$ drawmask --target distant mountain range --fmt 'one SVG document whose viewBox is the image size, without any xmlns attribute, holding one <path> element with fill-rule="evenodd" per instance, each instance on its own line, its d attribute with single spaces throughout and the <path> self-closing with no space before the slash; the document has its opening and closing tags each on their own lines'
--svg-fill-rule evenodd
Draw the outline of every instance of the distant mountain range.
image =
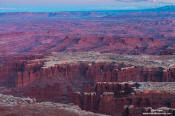
<svg viewBox="0 0 175 116">
<path fill-rule="evenodd" d="M 106 12 L 135 12 L 140 11 L 138 12 L 142 11 L 140 12 L 145 11 L 152 11 L 159 12 L 166 11 L 170 12 L 168 11 L 172 12 L 173 11 L 174 13 L 175 9 L 175 5 L 166 5 L 168 6 L 164 6 L 156 8 L 142 9 L 132 10 L 103 10 L 102 13 L 104 11 L 104 12 L 108 11 Z M 101 12 L 101 11 L 100 9 L 99 12 Z M 98 9 L 97 11 L 98 12 Z M 87 10 L 87 12 L 88 12 L 88 11 Z M 92 10 L 92 12 L 93 12 L 93 11 Z M 96 11 L 95 11 L 95 12 L 96 12 Z"/>
<path fill-rule="evenodd" d="M 134 11 L 135 12 L 140 11 L 138 12 L 142 11 L 140 12 L 145 11 L 149 11 L 162 12 L 164 11 L 171 12 L 175 11 L 175 5 L 169 5 L 165 6 L 156 8 L 142 9 L 134 10 L 112 10 L 114 11 L 127 12 L 133 12 Z"/>
<path fill-rule="evenodd" d="M 144 9 L 147 11 L 175 11 L 175 5 L 167 5 L 169 6 L 164 6 L 162 7 L 149 9 Z"/>
<path fill-rule="evenodd" d="M 165 13 L 165 11 L 170 12 L 174 12 L 175 10 L 175 5 L 166 5 L 168 6 L 164 6 L 156 8 L 143 9 L 131 10 L 96 10 L 82 11 L 64 11 L 67 12 L 85 12 L 83 13 L 88 12 L 138 12 L 147 11 L 160 12 L 164 11 Z M 1 12 L 1 8 L 0 10 L 0 15 L 4 15 L 1 13 L 9 13 L 7 12 Z M 56 14 L 53 14 L 60 11 L 58 11 L 54 12 L 50 15 L 52 16 Z M 36 12 L 39 13 L 45 13 L 43 12 Z M 25 13 L 23 12 L 18 12 L 21 13 Z M 29 11 L 29 13 L 33 13 L 31 12 Z M 47 13 L 49 12 L 44 12 Z"/>
<path fill-rule="evenodd" d="M 175 11 L 175 5 L 169 5 L 165 6 L 156 8 L 142 9 L 134 10 L 115 10 L 118 11 L 124 11 L 124 12 L 126 11 L 131 12 L 129 11 L 133 12 L 131 11 L 137 11 L 135 12 L 140 11 L 154 11 L 158 12 L 161 11 L 159 12 L 164 11 L 171 11 L 169 12 Z"/>
</svg>

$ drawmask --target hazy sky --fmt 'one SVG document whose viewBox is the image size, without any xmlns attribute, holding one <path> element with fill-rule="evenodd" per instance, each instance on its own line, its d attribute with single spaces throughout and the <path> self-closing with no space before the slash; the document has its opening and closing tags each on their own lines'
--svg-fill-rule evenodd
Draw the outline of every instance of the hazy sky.
<svg viewBox="0 0 175 116">
<path fill-rule="evenodd" d="M 156 7 L 175 4 L 175 0 L 0 0 L 0 12 L 9 11 L 65 11 L 90 10 L 108 10 L 127 9 L 142 9 Z"/>
</svg>

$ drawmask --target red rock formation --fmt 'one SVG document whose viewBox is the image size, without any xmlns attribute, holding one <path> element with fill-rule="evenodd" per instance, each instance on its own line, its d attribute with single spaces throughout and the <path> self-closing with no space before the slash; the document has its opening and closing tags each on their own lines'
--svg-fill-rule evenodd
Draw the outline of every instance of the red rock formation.
<svg viewBox="0 0 175 116">
<path fill-rule="evenodd" d="M 142 13 L 126 13 L 104 12 L 87 12 L 88 15 L 85 15 L 80 12 L 74 13 L 69 12 L 65 13 L 58 13 L 54 14 L 46 13 L 41 14 L 39 13 L 16 13 L 4 14 L 1 16 L 0 39 L 0 56 L 7 56 L 11 54 L 38 53 L 47 53 L 59 51 L 94 51 L 115 53 L 122 54 L 173 54 L 173 48 L 175 47 L 173 38 L 174 34 L 173 26 L 175 22 L 173 18 L 175 14 L 168 12 L 159 13 L 155 13 L 149 12 L 148 14 Z M 37 20 L 42 17 L 45 20 Z M 135 15 L 139 17 L 135 20 Z M 76 17 L 76 21 L 71 19 Z M 13 17 L 13 21 L 8 19 L 12 19 Z M 155 19 L 151 18 L 154 16 Z"/>
<path fill-rule="evenodd" d="M 117 97 L 122 97 L 130 95 L 133 91 L 134 93 L 133 87 L 136 87 L 137 85 L 137 83 L 130 84 L 126 83 L 121 84 L 118 82 L 98 82 L 95 87 L 95 92 L 96 90 L 98 96 L 99 95 L 103 94 L 103 92 L 114 92 L 114 95 Z"/>
<path fill-rule="evenodd" d="M 4 86 L 9 84 L 9 87 L 14 87 L 21 91 L 15 92 L 14 90 L 14 94 L 21 95 L 16 93 L 22 93 L 22 95 L 27 96 L 35 97 L 39 100 L 51 100 L 49 99 L 56 100 L 67 99 L 67 102 L 73 92 L 90 92 L 94 90 L 92 87 L 97 84 L 96 89 L 98 95 L 104 92 L 111 92 L 115 91 L 115 95 L 119 97 L 120 96 L 124 96 L 129 94 L 131 90 L 132 86 L 124 87 L 120 85 L 108 85 L 102 84 L 102 87 L 98 85 L 98 82 L 121 82 L 132 81 L 139 82 L 150 81 L 154 82 L 169 81 L 175 81 L 174 74 L 175 70 L 172 68 L 165 70 L 162 68 L 157 67 L 153 68 L 140 66 L 134 66 L 126 64 L 121 63 L 109 62 L 88 62 L 88 61 L 72 63 L 62 63 L 49 67 L 44 66 L 45 59 L 40 59 L 44 56 L 39 55 L 37 56 L 15 57 L 15 59 L 10 59 L 5 61 L 1 68 L 1 74 L 0 72 L 1 82 Z M 55 93 L 51 92 L 46 92 L 46 90 L 54 89 L 52 91 L 59 91 Z M 125 93 L 121 94 L 123 92 L 118 90 L 121 88 L 126 91 Z M 54 98 L 51 96 L 55 96 Z"/>
<path fill-rule="evenodd" d="M 117 82 L 136 81 L 138 82 L 143 81 L 156 81 L 160 82 L 161 81 L 174 81 L 174 69 L 169 69 L 166 71 L 161 68 L 151 68 L 137 67 L 133 67 L 119 68 L 119 66 L 115 65 L 112 63 L 95 63 L 89 66 L 88 64 L 90 63 L 86 62 L 84 63 L 68 64 L 60 64 L 54 67 L 42 68 L 41 67 L 43 66 L 42 61 L 40 62 L 37 61 L 30 64 L 25 64 L 24 69 L 21 71 L 17 71 L 16 74 L 17 74 L 15 80 L 16 87 L 21 87 L 26 86 L 36 80 L 48 79 L 63 80 L 61 81 L 67 80 L 72 82 L 75 81 L 75 83 L 79 83 L 81 87 L 81 82 L 80 78 L 82 78 L 82 82 L 86 81 L 90 83 L 87 84 L 106 81 L 104 82 Z"/>
<path fill-rule="evenodd" d="M 117 115 L 136 115 L 140 113 L 142 108 L 152 106 L 150 107 L 157 108 L 161 106 L 175 107 L 174 94 L 175 93 L 159 91 L 136 91 L 132 88 L 137 86 L 137 84 L 120 84 L 117 82 L 133 81 L 137 82 L 148 81 L 158 82 L 167 81 L 175 81 L 175 68 L 171 67 L 165 68 L 160 68 L 162 64 L 158 61 L 159 66 L 154 66 L 154 63 L 149 63 L 158 60 L 153 58 L 149 60 L 147 66 L 142 65 L 142 66 L 124 63 L 123 59 L 115 59 L 111 54 L 110 58 L 120 62 L 109 62 L 104 57 L 103 62 L 90 61 L 86 60 L 72 63 L 68 62 L 59 63 L 50 67 L 45 66 L 45 59 L 41 59 L 46 55 L 35 55 L 39 53 L 44 54 L 54 52 L 72 52 L 97 51 L 102 53 L 133 54 L 150 54 L 173 55 L 175 46 L 174 37 L 174 12 L 168 12 L 168 19 L 166 12 L 153 13 L 137 12 L 122 13 L 110 12 L 81 12 L 67 12 L 63 13 L 8 13 L 0 14 L 0 55 L 4 57 L 0 59 L 0 86 L 6 86 L 10 88 L 9 90 L 1 91 L 7 94 L 13 94 L 17 96 L 28 96 L 37 98 L 38 101 L 50 101 L 69 102 L 71 101 L 78 105 L 83 109 L 106 114 Z M 0 112 L 7 111 L 0 106 Z M 127 58 L 129 62 L 133 62 L 132 58 Z M 28 111 L 27 108 L 23 108 L 24 112 Z M 131 110 L 136 108 L 138 112 Z M 52 63 L 57 61 L 57 59 L 50 62 Z M 72 20 L 73 16 L 76 20 Z M 45 20 L 37 20 L 41 18 Z M 166 62 L 170 62 L 165 58 Z"/>
<path fill-rule="evenodd" d="M 175 94 L 174 92 L 170 92 L 157 90 L 153 90 L 137 91 L 135 93 L 132 87 L 134 87 L 138 84 L 135 83 L 131 84 L 127 83 L 123 84 L 117 83 L 104 82 L 102 83 L 98 83 L 96 86 L 96 91 L 92 93 L 75 93 L 74 97 L 75 102 L 74 103 L 79 105 L 82 108 L 88 110 L 105 114 L 116 115 L 122 115 L 126 116 L 135 114 L 144 113 L 141 110 L 135 111 L 129 109 L 137 108 L 150 107 L 150 106 L 154 108 L 165 107 L 175 108 L 174 99 Z M 94 105 L 96 109 L 95 111 L 94 109 Z"/>
<path fill-rule="evenodd" d="M 55 59 L 47 60 L 48 56 L 44 59 L 42 55 L 37 56 L 11 57 L 8 59 L 4 60 L 3 64 L 1 67 L 1 73 L 2 82 L 5 82 L 10 85 L 11 89 L 7 91 L 0 91 L 6 94 L 12 94 L 16 96 L 29 96 L 35 98 L 39 101 L 57 101 L 67 103 L 72 102 L 78 105 L 85 110 L 106 114 L 117 115 L 126 115 L 131 112 L 136 113 L 129 109 L 134 106 L 134 108 L 150 107 L 157 108 L 163 106 L 175 108 L 173 96 L 175 96 L 174 93 L 169 92 L 157 91 L 152 91 L 148 90 L 143 92 L 133 90 L 139 85 L 136 83 L 127 83 L 124 81 L 137 81 L 135 82 L 146 81 L 160 82 L 163 81 L 174 81 L 174 72 L 173 63 L 171 67 L 166 69 L 158 67 L 154 64 L 150 64 L 156 66 L 154 67 L 135 66 L 126 62 L 102 61 L 83 61 L 69 62 L 65 59 L 64 62 L 58 61 Z M 53 63 L 54 61 L 55 65 L 45 65 L 48 63 Z M 149 62 L 155 59 L 150 60 L 153 57 L 149 57 Z M 9 75 L 9 72 L 13 72 L 12 76 Z M 88 56 L 91 57 L 96 57 L 94 56 Z M 125 83 L 118 83 L 123 82 Z"/>
</svg>

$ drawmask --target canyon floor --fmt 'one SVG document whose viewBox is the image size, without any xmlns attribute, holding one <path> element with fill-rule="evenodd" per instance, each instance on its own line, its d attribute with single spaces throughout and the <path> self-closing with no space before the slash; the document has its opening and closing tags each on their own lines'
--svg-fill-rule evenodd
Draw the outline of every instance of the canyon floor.
<svg viewBox="0 0 175 116">
<path fill-rule="evenodd" d="M 156 11 L 106 11 L 68 12 L 46 13 L 0 13 L 0 116 L 104 116 L 149 116 L 160 115 L 171 116 L 175 115 L 175 33 L 175 18 L 174 11 L 165 11 L 160 12 Z"/>
</svg>

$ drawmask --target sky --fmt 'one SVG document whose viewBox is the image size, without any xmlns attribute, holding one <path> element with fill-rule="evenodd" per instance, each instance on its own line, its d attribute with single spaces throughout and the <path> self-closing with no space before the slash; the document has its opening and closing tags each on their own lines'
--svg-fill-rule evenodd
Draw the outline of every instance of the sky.
<svg viewBox="0 0 175 116">
<path fill-rule="evenodd" d="M 175 5 L 175 0 L 0 0 L 0 12 L 46 12 L 65 11 L 79 11 L 98 10 L 117 10 L 140 9 L 154 8 L 162 6 L 171 5 Z"/>
</svg>

